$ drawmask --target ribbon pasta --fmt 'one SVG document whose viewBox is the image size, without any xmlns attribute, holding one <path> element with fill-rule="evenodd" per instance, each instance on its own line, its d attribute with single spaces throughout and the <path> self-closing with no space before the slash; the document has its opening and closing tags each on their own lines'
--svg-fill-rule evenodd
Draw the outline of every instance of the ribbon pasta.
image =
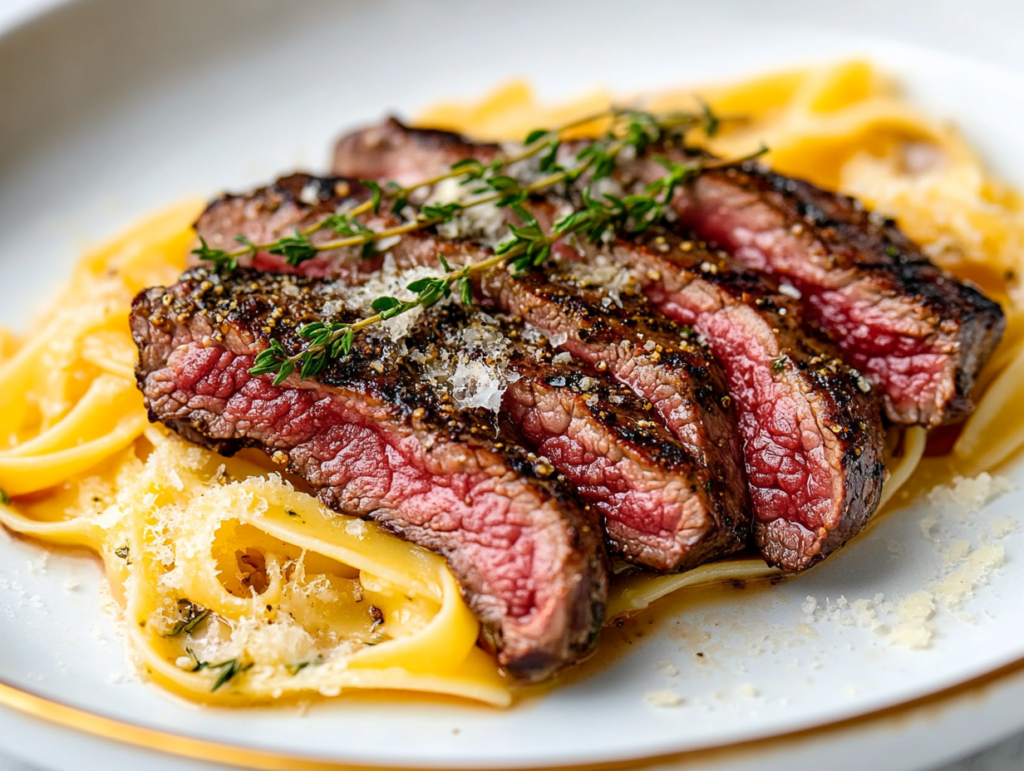
<svg viewBox="0 0 1024 771">
<path fill-rule="evenodd" d="M 505 707 L 512 697 L 492 658 L 477 646 L 479 627 L 442 558 L 383 532 L 377 525 L 328 510 L 253 456 L 224 459 L 150 423 L 133 378 L 136 353 L 126 323 L 132 297 L 144 287 L 173 283 L 184 267 L 200 202 L 188 201 L 151 217 L 86 257 L 35 329 L 23 340 L 0 328 L 0 523 L 16 532 L 50 543 L 88 547 L 101 556 L 137 662 L 150 678 L 173 692 L 202 702 L 240 704 L 340 693 L 352 689 L 385 689 L 447 694 Z M 977 280 L 1009 307 L 1010 329 L 981 382 L 988 389 L 954 450 L 978 472 L 1006 459 L 1024 443 L 1024 413 L 1005 409 L 1018 396 L 1024 365 L 1024 311 L 1013 300 L 1004 276 L 1020 272 L 1024 245 L 1024 206 L 1018 196 L 988 177 L 974 153 L 951 130 L 917 114 L 866 63 L 850 62 L 828 68 L 780 73 L 702 92 L 719 114 L 749 116 L 707 142 L 713 151 L 736 155 L 763 138 L 774 150 L 768 160 L 775 168 L 855 193 L 898 219 L 935 259 L 960 276 Z M 554 108 L 538 104 L 528 86 L 513 82 L 473 105 L 438 104 L 418 122 L 486 138 L 518 138 L 537 126 L 557 125 L 607 108 L 610 97 L 600 92 Z M 679 575 L 620 574 L 613 585 L 608 618 L 639 611 L 670 592 L 736 581 L 773 579 L 780 573 L 757 558 L 707 565 Z M 884 501 L 909 479 L 924 454 L 925 431 L 912 427 L 893 439 Z M 693 95 L 679 92 L 657 95 L 646 105 L 653 110 L 691 108 Z"/>
<path fill-rule="evenodd" d="M 16 532 L 55 544 L 86 546 L 101 555 L 113 592 L 123 610 L 126 634 L 139 664 L 155 682 L 183 696 L 210 703 L 249 703 L 319 694 L 331 696 L 350 689 L 385 689 L 450 694 L 504 707 L 512 696 L 491 657 L 478 647 L 479 626 L 442 558 L 390 535 L 372 523 L 332 512 L 255 461 L 222 458 L 149 423 L 133 370 L 135 351 L 126 320 L 133 295 L 146 286 L 173 283 L 183 268 L 193 237 L 190 226 L 201 205 L 190 201 L 154 216 L 83 260 L 45 322 L 0 364 L 0 489 L 16 502 L 0 505 L 0 522 Z M 4 334 L 2 353 L 14 348 L 12 336 Z"/>
</svg>

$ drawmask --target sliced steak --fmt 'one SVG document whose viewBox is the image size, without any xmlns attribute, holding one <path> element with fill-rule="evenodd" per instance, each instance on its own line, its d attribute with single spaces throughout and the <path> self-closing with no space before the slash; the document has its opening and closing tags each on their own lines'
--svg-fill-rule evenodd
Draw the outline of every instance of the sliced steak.
<svg viewBox="0 0 1024 771">
<path fill-rule="evenodd" d="M 682 329 L 654 312 L 642 297 L 628 297 L 629 307 L 600 306 L 596 295 L 568 282 L 546 286 L 537 275 L 518 279 L 501 270 L 485 281 L 484 294 L 494 308 L 525 319 L 580 360 L 599 370 L 590 377 L 601 379 L 604 372 L 632 388 L 641 398 L 652 431 L 661 417 L 676 438 L 678 464 L 654 472 L 673 482 L 667 486 L 660 514 L 630 514 L 620 508 L 614 517 L 609 506 L 601 511 L 611 521 L 633 520 L 632 529 L 663 540 L 660 555 L 651 550 L 653 541 L 628 543 L 616 534 L 620 525 L 609 525 L 617 551 L 647 565 L 664 569 L 687 567 L 734 552 L 742 546 L 749 528 L 748 497 L 741 467 L 738 435 L 721 370 L 704 347 L 681 336 Z M 310 225 L 345 203 L 357 200 L 362 193 L 341 180 L 294 175 L 246 196 L 228 196 L 214 203 L 196 224 L 200 235 L 211 245 L 231 245 L 236 234 L 265 242 Z M 388 260 L 402 268 L 420 266 L 439 267 L 437 254 L 444 254 L 455 265 L 485 258 L 488 253 L 475 244 L 445 240 L 432 233 L 409 233 L 387 248 Z M 383 258 L 360 259 L 354 249 L 324 252 L 319 259 L 302 264 L 299 269 L 317 275 L 332 275 L 349 284 L 360 284 L 381 267 Z M 554 464 L 583 490 L 590 485 L 584 471 Z M 259 253 L 252 264 L 267 270 L 280 270 L 281 258 Z M 382 214 L 371 221 L 380 228 L 396 224 Z M 350 190 L 354 198 L 337 198 L 336 190 Z M 645 491 L 646 506 L 651 505 L 653 493 Z M 635 464 L 642 461 L 632 449 Z"/>
<path fill-rule="evenodd" d="M 879 392 L 891 421 L 932 426 L 957 420 L 972 410 L 971 392 L 977 375 L 997 344 L 1006 322 L 1000 307 L 969 284 L 960 282 L 935 266 L 890 220 L 874 215 L 855 200 L 767 170 L 752 162 L 736 168 L 708 170 L 677 195 L 674 202 L 681 236 L 692 227 L 700 238 L 723 245 L 743 264 L 794 288 L 802 297 L 809 319 L 821 325 L 838 345 L 846 361 L 858 369 Z M 445 171 L 451 163 L 472 156 L 487 162 L 500 150 L 496 145 L 472 143 L 448 132 L 409 129 L 395 119 L 343 137 L 336 146 L 334 173 L 362 178 L 394 178 L 405 184 Z M 665 166 L 653 159 L 660 154 L 678 161 L 694 160 L 696 154 L 680 148 L 656 147 L 635 161 L 622 163 L 621 181 L 650 182 L 665 175 Z"/>
<path fill-rule="evenodd" d="M 959 419 L 973 410 L 971 393 L 977 374 L 997 344 L 1005 323 L 1001 307 L 970 285 L 960 282 L 931 263 L 892 221 L 870 213 L 855 199 L 826 191 L 808 183 L 774 173 L 753 162 L 738 168 L 708 170 L 676 196 L 674 203 L 680 229 L 692 228 L 700 237 L 720 244 L 742 263 L 798 290 L 809 316 L 829 333 L 847 359 L 880 391 L 889 417 L 895 422 L 933 426 Z M 664 166 L 647 156 L 624 166 L 623 177 L 648 182 L 666 173 Z M 694 157 L 684 150 L 659 148 L 671 158 L 682 161 Z"/>
<path fill-rule="evenodd" d="M 693 327 L 694 333 L 704 337 L 725 370 L 737 411 L 755 517 L 755 540 L 768 561 L 789 568 L 803 568 L 830 553 L 858 532 L 877 508 L 886 471 L 882 462 L 883 438 L 878 406 L 865 379 L 843 362 L 831 344 L 801 322 L 799 305 L 790 298 L 771 291 L 754 273 L 733 269 L 730 259 L 667 233 L 654 233 L 641 242 L 618 241 L 595 258 L 628 268 L 636 283 L 667 316 Z"/>
<path fill-rule="evenodd" d="M 224 280 L 204 269 L 193 269 L 172 287 L 146 290 L 134 301 L 130 327 L 141 354 L 136 373 L 151 416 L 192 439 L 228 455 L 244 447 L 256 447 L 309 482 L 325 504 L 339 511 L 373 519 L 400 536 L 444 556 L 498 651 L 500 663 L 518 680 L 535 681 L 587 654 L 593 648 L 603 615 L 607 588 L 600 532 L 570 493 L 494 422 L 491 412 L 457 408 L 416 370 L 403 363 L 396 345 L 371 335 L 359 335 L 350 357 L 327 368 L 317 378 L 302 380 L 294 375 L 276 387 L 269 375 L 254 377 L 248 373 L 272 334 L 291 352 L 298 347 L 297 326 L 320 319 L 324 299 L 317 280 L 243 270 Z"/>
<path fill-rule="evenodd" d="M 620 240 L 610 250 L 584 246 L 585 260 L 598 272 L 617 265 L 630 269 L 633 279 L 668 316 L 693 327 L 705 339 L 726 371 L 732 396 L 736 399 L 748 478 L 754 505 L 756 541 L 769 561 L 790 568 L 804 567 L 828 554 L 858 532 L 876 508 L 885 471 L 881 461 L 881 425 L 868 382 L 840 360 L 834 347 L 801 321 L 801 307 L 793 299 L 770 290 L 759 277 L 696 245 L 665 234 L 647 246 Z M 405 183 L 437 174 L 459 159 L 472 156 L 486 161 L 498 151 L 494 145 L 473 145 L 454 134 L 411 130 L 394 121 L 347 136 L 339 142 L 335 158 L 336 172 L 385 178 L 397 175 Z M 534 213 L 543 220 L 552 221 L 551 205 L 535 201 Z M 410 157 L 420 159 L 418 174 L 410 166 Z M 575 249 L 562 249 L 564 256 L 575 257 Z M 498 275 L 493 281 L 509 284 L 509 279 Z"/>
<path fill-rule="evenodd" d="M 345 134 L 336 144 L 331 172 L 342 177 L 373 180 L 388 179 L 404 185 L 410 185 L 447 171 L 451 164 L 472 157 L 487 163 L 501 151 L 496 144 L 473 142 L 458 134 L 446 131 L 410 128 L 392 116 L 380 124 Z"/>
<path fill-rule="evenodd" d="M 527 445 L 548 462 L 603 516 L 609 549 L 629 561 L 663 571 L 693 566 L 736 551 L 745 545 L 750 527 L 741 507 L 736 509 L 733 519 L 722 521 L 710 514 L 725 509 L 726 488 L 718 481 L 719 492 L 712 492 L 707 469 L 694 460 L 692 450 L 652 418 L 650 402 L 563 352 L 557 354 L 548 341 L 522 325 L 521 319 L 487 314 L 451 305 L 430 310 L 419 323 L 419 338 L 432 341 L 426 350 L 418 349 L 411 355 L 431 366 L 440 359 L 450 363 L 467 358 L 459 351 L 467 337 L 482 339 L 466 365 L 475 357 L 477 369 L 466 372 L 478 380 L 486 380 L 490 374 L 476 375 L 488 365 L 502 369 L 508 385 L 501 402 L 502 414 Z M 745 501 L 745 488 L 739 487 L 739 498 Z M 452 329 L 465 330 L 453 336 Z"/>
<path fill-rule="evenodd" d="M 602 304 L 602 291 L 587 286 L 568 273 L 552 280 L 537 271 L 514 276 L 501 269 L 480 278 L 482 300 L 523 319 L 530 327 L 541 330 L 557 347 L 630 388 L 639 398 L 651 424 L 658 419 L 676 437 L 691 460 L 688 481 L 691 508 L 702 511 L 707 532 L 718 534 L 682 564 L 688 567 L 738 549 L 749 529 L 749 500 L 742 470 L 736 420 L 721 368 L 704 345 L 684 334 L 684 329 L 655 311 L 644 298 L 635 294 L 619 296 Z"/>
</svg>

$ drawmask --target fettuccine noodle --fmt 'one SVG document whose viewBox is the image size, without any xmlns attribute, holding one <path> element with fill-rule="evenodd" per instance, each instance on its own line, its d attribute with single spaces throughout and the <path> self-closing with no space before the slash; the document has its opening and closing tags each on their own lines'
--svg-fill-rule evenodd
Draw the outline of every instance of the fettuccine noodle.
<svg viewBox="0 0 1024 771">
<path fill-rule="evenodd" d="M 477 646 L 479 628 L 442 558 L 387 534 L 374 524 L 330 511 L 256 460 L 222 458 L 150 424 L 133 376 L 136 352 L 126 323 L 132 297 L 144 287 L 174 283 L 183 268 L 194 236 L 189 226 L 202 204 L 192 200 L 157 214 L 86 257 L 45 317 L 23 338 L 0 328 L 0 522 L 17 532 L 51 543 L 89 547 L 102 557 L 114 595 L 124 612 L 126 635 L 142 671 L 172 691 L 203 702 L 247 703 L 360 689 L 386 689 L 451 694 L 503 707 L 512 698 L 491 657 Z M 1024 206 L 1017 194 L 989 177 L 976 155 L 953 130 L 920 114 L 900 99 L 892 84 L 863 62 L 850 62 L 826 68 L 795 70 L 699 91 L 718 114 L 748 116 L 744 122 L 727 121 L 707 143 L 714 152 L 736 156 L 761 139 L 773 149 L 766 161 L 778 170 L 850 192 L 892 217 L 938 262 L 960 276 L 978 281 L 1008 309 L 1009 331 L 982 378 L 983 396 L 953 452 L 969 474 L 995 467 L 1024 444 L 1024 412 L 1009 408 L 1024 383 L 1024 313 L 1013 292 L 1024 249 Z M 475 104 L 438 104 L 418 121 L 488 139 L 519 139 L 533 128 L 564 123 L 609 107 L 611 97 L 600 92 L 554 108 L 538 103 L 527 84 L 512 82 Z M 755 557 L 709 565 L 678 575 L 623 574 L 614 583 L 608 617 L 639 611 L 668 593 L 739 580 L 769 579 L 780 574 Z M 883 507 L 910 478 L 925 451 L 925 430 L 912 427 L 893 437 Z M 643 106 L 653 111 L 694 108 L 693 91 L 651 96 Z M 579 127 L 581 137 L 598 126 Z"/>
</svg>

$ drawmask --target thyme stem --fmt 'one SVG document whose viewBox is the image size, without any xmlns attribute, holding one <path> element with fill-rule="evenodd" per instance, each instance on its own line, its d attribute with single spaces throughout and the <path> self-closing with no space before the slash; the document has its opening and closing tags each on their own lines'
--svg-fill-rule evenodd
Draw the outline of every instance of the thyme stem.
<svg viewBox="0 0 1024 771">
<path fill-rule="evenodd" d="M 303 255 L 309 260 L 313 253 L 366 244 L 445 222 L 444 216 L 421 218 L 404 225 L 380 231 L 362 232 L 344 239 L 315 244 L 309 242 L 308 237 L 331 225 L 336 216 L 324 218 L 304 229 L 296 230 L 295 237 L 304 243 Z M 526 143 L 523 150 L 513 155 L 498 155 L 487 167 L 493 172 L 504 170 L 514 164 L 531 158 L 558 141 L 563 132 L 609 117 L 614 119 L 626 112 L 623 108 L 613 107 L 569 122 L 555 129 L 541 132 L 539 136 Z M 448 171 L 407 186 L 400 186 L 390 190 L 381 190 L 375 181 L 367 183 L 374 191 L 374 196 L 345 213 L 344 217 L 349 222 L 362 215 L 378 209 L 384 200 L 397 200 L 405 203 L 413 192 L 467 174 L 466 169 L 455 163 Z M 239 258 L 262 251 L 281 254 L 282 239 L 257 244 L 238 236 L 243 246 L 232 251 L 210 249 L 201 238 L 202 247 L 194 251 L 201 259 L 210 261 L 231 271 L 237 268 Z M 464 209 L 499 200 L 502 196 L 494 195 L 467 203 Z M 289 264 L 297 264 L 305 259 L 294 262 L 289 256 Z M 404 205 L 394 207 L 404 210 Z"/>
<path fill-rule="evenodd" d="M 492 257 L 455 269 L 439 254 L 446 276 L 416 280 L 406 287 L 417 295 L 413 301 L 381 296 L 372 302 L 374 314 L 355 322 L 315 322 L 301 327 L 297 333 L 305 341 L 297 352 L 289 354 L 277 338 L 256 357 L 250 375 L 274 374 L 277 385 L 298 370 L 301 378 L 316 376 L 330 361 L 344 358 L 350 351 L 357 332 L 420 307 L 427 308 L 450 296 L 453 288 L 460 287 L 464 303 L 472 303 L 471 276 L 506 264 L 517 272 L 543 265 L 557 241 L 579 233 L 594 241 L 620 232 L 640 233 L 663 220 L 677 190 L 705 170 L 727 167 L 752 160 L 768 150 L 764 147 L 740 158 L 675 162 L 654 156 L 666 169 L 666 175 L 647 185 L 642 192 L 616 197 L 605 193 L 600 200 L 593 197 L 589 183 L 582 188 L 583 207 L 557 220 L 547 233 L 523 206 L 531 194 L 562 183 L 574 183 L 587 173 L 591 182 L 612 175 L 623 150 L 629 146 L 639 153 L 668 133 L 684 131 L 702 123 L 710 135 L 721 121 L 705 107 L 703 115 L 683 114 L 660 117 L 618 109 L 578 120 L 555 130 L 533 132 L 526 140 L 526 149 L 514 156 L 501 156 L 486 166 L 472 158 L 453 165 L 449 171 L 413 185 L 384 192 L 373 182 L 374 197 L 346 213 L 331 217 L 272 245 L 257 246 L 250 243 L 238 255 L 261 248 L 286 256 L 294 266 L 322 251 L 364 245 L 450 221 L 462 210 L 490 203 L 512 210 L 521 223 L 507 226 L 511 237 L 496 245 Z M 357 215 L 378 209 L 383 198 L 395 198 L 394 212 L 405 211 L 410 191 L 459 176 L 478 181 L 493 191 L 462 204 L 425 205 L 411 222 L 376 232 L 354 219 Z M 593 141 L 577 153 L 572 169 L 557 163 L 561 134 L 567 129 L 609 116 L 614 120 L 605 138 Z M 546 150 L 539 163 L 542 176 L 528 185 L 494 172 Z M 312 245 L 307 234 L 329 226 L 347 235 L 343 238 Z M 237 265 L 236 253 L 205 256 L 221 265 Z M 623 127 L 617 123 L 624 114 L 629 119 Z"/>
</svg>

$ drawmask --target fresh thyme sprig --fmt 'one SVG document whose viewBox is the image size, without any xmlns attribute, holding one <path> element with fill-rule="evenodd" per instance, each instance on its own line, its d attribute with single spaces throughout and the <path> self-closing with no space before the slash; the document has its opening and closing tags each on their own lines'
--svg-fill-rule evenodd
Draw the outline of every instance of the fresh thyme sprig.
<svg viewBox="0 0 1024 771">
<path fill-rule="evenodd" d="M 556 221 L 548 233 L 524 207 L 516 194 L 508 205 L 520 221 L 518 225 L 509 225 L 511 237 L 496 245 L 493 256 L 476 263 L 454 268 L 441 253 L 437 256 L 445 271 L 445 276 L 419 279 L 408 284 L 407 289 L 417 295 L 410 301 L 388 296 L 377 297 L 372 304 L 375 315 L 353 322 L 313 322 L 302 327 L 298 333 L 305 343 L 297 353 L 289 354 L 278 339 L 271 339 L 270 346 L 258 355 L 250 372 L 253 376 L 275 373 L 274 385 L 279 385 L 297 370 L 302 379 L 318 375 L 331 360 L 342 359 L 350 353 L 356 332 L 420 307 L 427 308 L 452 295 L 456 289 L 465 305 L 472 304 L 472 276 L 506 264 L 516 273 L 541 265 L 549 256 L 553 245 L 570 236 L 581 235 L 592 241 L 600 240 L 607 233 L 621 232 L 641 233 L 662 219 L 676 189 L 703 170 L 748 160 L 765 152 L 763 148 L 756 153 L 730 161 L 672 163 L 663 159 L 669 174 L 647 186 L 644 193 L 621 197 L 604 195 L 602 200 L 595 198 L 588 187 L 583 191 L 583 206 Z M 564 181 L 566 172 L 559 172 Z"/>
<path fill-rule="evenodd" d="M 276 338 L 256 357 L 251 375 L 275 374 L 274 384 L 279 384 L 297 371 L 302 379 L 318 375 L 331 360 L 342 359 L 351 352 L 356 332 L 421 307 L 428 308 L 457 291 L 465 304 L 472 303 L 472 276 L 505 264 L 517 272 L 540 266 L 549 256 L 555 242 L 580 235 L 594 242 L 618 233 L 640 233 L 663 221 L 676 190 L 707 169 L 738 164 L 764 154 L 766 147 L 744 157 L 724 161 L 699 159 L 680 163 L 657 157 L 667 174 L 646 186 L 642 192 L 618 197 L 606 193 L 595 197 L 590 184 L 613 174 L 626 147 L 639 155 L 651 145 L 673 134 L 680 135 L 700 124 L 710 136 L 717 130 L 720 120 L 705 106 L 701 116 L 687 113 L 660 117 L 636 111 L 613 110 L 611 130 L 603 137 L 588 144 L 572 158 L 576 162 L 569 168 L 558 163 L 563 127 L 556 130 L 538 130 L 528 135 L 524 153 L 485 164 L 473 158 L 455 163 L 447 173 L 413 186 L 388 190 L 372 184 L 373 197 L 356 208 L 328 218 L 312 228 L 328 227 L 347 238 L 316 245 L 309 242 L 307 230 L 271 245 L 266 251 L 286 256 L 289 264 L 297 265 L 320 251 L 374 242 L 452 220 L 464 209 L 489 203 L 512 210 L 520 224 L 509 224 L 509 236 L 494 247 L 494 255 L 478 263 L 454 267 L 438 254 L 446 275 L 414 281 L 406 287 L 416 298 L 407 301 L 384 295 L 372 301 L 373 315 L 355 322 L 316 322 L 300 327 L 301 349 L 291 355 Z M 394 198 L 393 211 L 405 213 L 409 191 L 454 177 L 463 177 L 462 184 L 477 184 L 471 193 L 480 196 L 465 203 L 424 205 L 409 223 L 376 232 L 354 218 L 358 212 L 377 211 L 385 197 Z M 559 185 L 577 183 L 584 175 L 589 175 L 579 208 L 555 222 L 548 233 L 524 207 L 531 194 Z M 496 173 L 509 164 L 537 154 L 541 178 L 525 186 L 513 177 Z M 229 270 L 237 266 L 237 256 L 228 253 L 204 257 Z"/>
<path fill-rule="evenodd" d="M 499 155 L 487 164 L 472 158 L 453 163 L 448 171 L 407 186 L 389 183 L 383 186 L 375 181 L 361 181 L 373 193 L 369 199 L 347 211 L 335 213 L 304 229 L 295 229 L 292 235 L 270 242 L 258 244 L 241 235 L 234 237 L 241 247 L 232 251 L 212 248 L 200 236 L 200 246 L 191 252 L 202 261 L 212 262 L 219 273 L 231 273 L 239 267 L 239 259 L 261 251 L 285 257 L 286 263 L 294 267 L 316 257 L 319 252 L 354 246 L 364 246 L 363 256 L 371 256 L 375 242 L 419 229 L 451 221 L 463 209 L 498 201 L 502 198 L 499 186 L 511 179 L 497 172 L 538 155 L 541 170 L 545 171 L 553 166 L 564 133 L 574 128 L 608 118 L 614 121 L 627 111 L 614 107 L 608 110 L 581 118 L 551 130 L 543 129 L 532 132 L 527 138 L 521 151 L 510 155 Z M 486 182 L 496 194 L 464 204 L 424 205 L 411 223 L 375 232 L 357 218 L 369 213 L 379 214 L 384 202 L 390 201 L 392 215 L 401 215 L 405 210 L 413 193 L 452 178 L 464 177 L 463 184 L 478 181 Z M 309 237 L 322 230 L 330 231 L 343 238 L 317 244 Z M 704 119 L 709 129 L 717 122 L 687 114 L 687 119 L 694 124 Z"/>
</svg>

